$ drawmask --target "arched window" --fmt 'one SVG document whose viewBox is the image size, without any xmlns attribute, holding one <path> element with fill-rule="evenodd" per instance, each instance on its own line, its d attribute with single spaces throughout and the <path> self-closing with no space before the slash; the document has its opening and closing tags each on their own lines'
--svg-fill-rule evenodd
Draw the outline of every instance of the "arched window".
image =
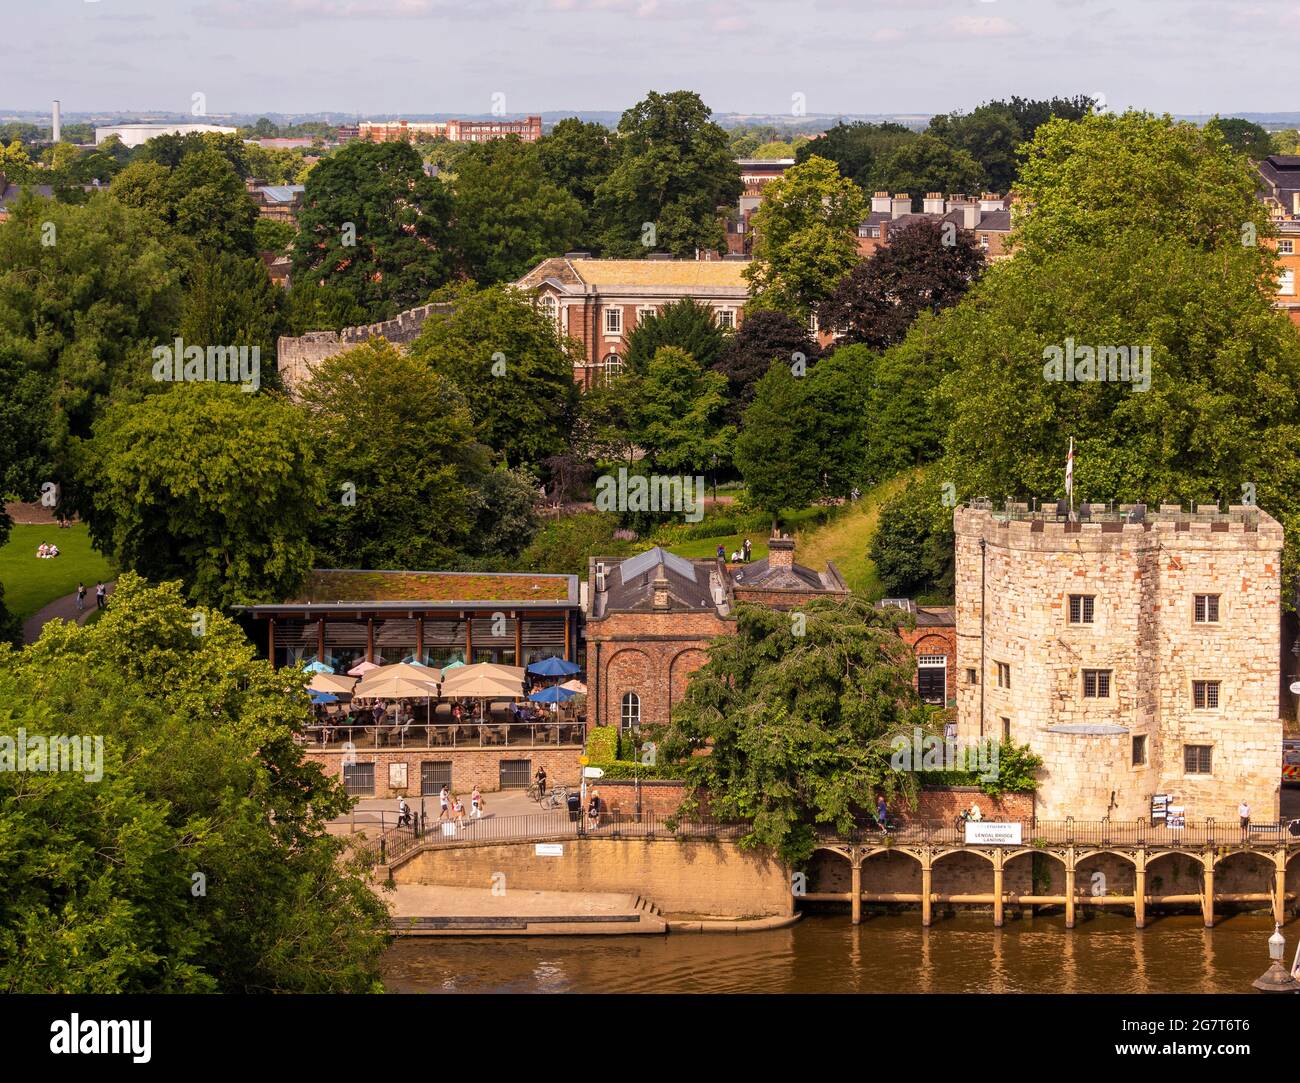
<svg viewBox="0 0 1300 1083">
<path fill-rule="evenodd" d="M 538 301 L 538 309 L 545 317 L 549 319 L 558 331 L 560 316 L 560 311 L 557 299 L 552 294 L 542 294 Z"/>
<path fill-rule="evenodd" d="M 604 358 L 601 367 L 601 374 L 603 381 L 607 382 L 613 379 L 619 375 L 624 371 L 624 362 L 617 353 L 612 352 Z"/>
<path fill-rule="evenodd" d="M 639 728 L 641 713 L 639 694 L 630 691 L 623 694 L 621 706 L 621 729 L 625 731 Z"/>
</svg>

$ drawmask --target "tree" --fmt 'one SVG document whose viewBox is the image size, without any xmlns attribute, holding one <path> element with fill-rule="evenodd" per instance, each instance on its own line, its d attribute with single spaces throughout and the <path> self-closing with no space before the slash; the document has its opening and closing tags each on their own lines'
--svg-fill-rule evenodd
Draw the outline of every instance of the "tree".
<svg viewBox="0 0 1300 1083">
<path fill-rule="evenodd" d="M 133 404 L 116 404 L 96 423 L 92 439 L 81 449 L 79 474 L 86 488 L 86 515 L 94 545 L 120 565 L 153 581 L 180 580 L 188 598 L 200 605 L 221 606 L 283 600 L 299 587 L 312 565 L 311 523 L 322 498 L 320 475 L 311 458 L 298 412 L 285 401 L 218 383 L 183 383 Z"/>
<path fill-rule="evenodd" d="M 788 170 L 782 177 L 767 184 L 763 200 L 753 218 L 755 237 L 753 259 L 743 272 L 754 296 L 750 306 L 773 309 L 806 320 L 815 306 L 829 296 L 837 283 L 857 263 L 856 228 L 866 214 L 866 203 L 856 185 L 840 176 L 832 162 L 815 156 Z"/>
<path fill-rule="evenodd" d="M 1257 486 L 1257 502 L 1287 526 L 1287 574 L 1296 567 L 1297 461 L 1275 451 L 1290 444 L 1300 418 L 1300 341 L 1288 320 L 1271 307 L 1272 275 L 1252 248 L 1230 244 L 1212 252 L 1184 237 L 1131 228 L 1099 247 L 1074 244 L 1029 260 L 1016 257 L 992 269 L 960 304 L 942 313 L 930 341 L 947 373 L 935 395 L 934 410 L 950 420 L 944 443 L 943 477 L 954 480 L 959 496 L 1043 498 L 1061 494 L 1068 438 L 1075 437 L 1075 497 L 1080 500 L 1147 502 L 1240 501 L 1243 483 Z M 1128 353 L 1127 378 L 1116 351 L 1123 345 Z M 1165 214 L 1180 219 L 1186 211 L 1171 204 Z"/>
<path fill-rule="evenodd" d="M 954 148 L 967 152 L 982 167 L 984 187 L 999 193 L 1007 193 L 1015 182 L 1017 168 L 1016 150 L 1022 141 L 1022 134 L 1008 107 L 1000 105 L 984 105 L 969 114 L 956 113 L 936 116 L 931 119 L 928 132 Z"/>
<path fill-rule="evenodd" d="M 72 495 L 67 456 L 70 439 L 85 437 L 110 398 L 134 394 L 150 382 L 149 351 L 172 338 L 180 310 L 179 276 L 158 238 L 156 223 L 101 192 L 83 206 L 67 206 L 29 196 L 19 200 L 0 233 L 0 376 L 7 391 L 0 399 L 0 436 L 9 452 L 9 465 L 0 487 L 30 499 L 46 480 L 63 483 L 65 495 Z"/>
<path fill-rule="evenodd" d="M 278 336 L 283 329 L 281 310 L 283 302 L 281 291 L 271 280 L 262 261 L 256 258 L 242 258 L 230 252 L 200 257 L 191 270 L 184 297 L 178 334 L 189 345 L 256 348 L 262 386 L 278 388 L 280 384 L 276 361 Z"/>
<path fill-rule="evenodd" d="M 710 119 L 710 112 L 695 92 L 678 91 L 667 94 L 653 92 L 622 115 L 615 140 L 617 161 L 608 177 L 597 188 L 598 213 L 606 227 L 601 247 L 609 256 L 640 257 L 649 249 L 668 252 L 683 258 L 694 258 L 697 249 L 725 250 L 725 237 L 718 209 L 736 203 L 742 191 L 739 170 L 729 151 L 726 133 Z"/>
<path fill-rule="evenodd" d="M 941 487 L 932 480 L 933 472 L 910 485 L 882 506 L 879 523 L 870 543 L 869 556 L 887 595 L 906 598 L 928 597 L 941 603 L 952 599 L 955 585 L 955 542 L 951 509 L 943 504 Z"/>
<path fill-rule="evenodd" d="M 941 455 L 947 420 L 931 402 L 939 385 L 953 363 L 952 352 L 942 340 L 942 323 L 925 313 L 918 319 L 903 341 L 864 362 L 867 399 L 864 411 L 870 430 L 863 471 L 864 484 L 875 485 L 917 465 L 933 462 Z M 848 345 L 839 347 L 837 353 L 849 350 L 867 351 L 869 347 Z"/>
<path fill-rule="evenodd" d="M 405 142 L 369 143 L 358 140 L 318 164 L 307 177 L 293 256 L 293 275 L 326 286 L 346 289 L 372 320 L 383 320 L 423 302 L 451 276 L 450 232 L 451 198 L 445 185 L 425 175 L 419 152 Z"/>
<path fill-rule="evenodd" d="M 644 450 L 648 467 L 666 474 L 692 474 L 701 472 L 715 461 L 725 465 L 736 430 L 722 419 L 725 406 L 725 377 L 705 367 L 690 354 L 676 346 L 659 347 L 643 372 L 625 378 L 624 393 L 630 402 L 633 440 Z"/>
<path fill-rule="evenodd" d="M 644 373 L 658 350 L 666 346 L 675 347 L 691 355 L 701 366 L 710 367 L 718 360 L 727 340 L 727 335 L 717 324 L 711 307 L 691 298 L 683 298 L 665 305 L 656 313 L 648 313 L 640 318 L 636 326 L 628 336 L 625 363 L 630 371 Z"/>
<path fill-rule="evenodd" d="M 927 192 L 963 193 L 981 190 L 984 186 L 983 170 L 978 161 L 967 151 L 949 145 L 933 135 L 922 134 L 879 158 L 870 173 L 870 183 L 873 190 L 910 193 L 915 207 Z"/>
<path fill-rule="evenodd" d="M 603 227 L 596 216 L 596 198 L 599 187 L 612 171 L 616 159 L 610 131 L 603 124 L 583 121 L 574 117 L 561 120 L 535 144 L 543 170 L 551 182 L 571 194 L 582 207 L 584 218 L 581 233 L 584 245 L 594 246 Z"/>
<path fill-rule="evenodd" d="M 842 332 L 845 343 L 865 343 L 878 350 L 900 342 L 919 313 L 936 312 L 958 301 L 984 269 L 984 257 L 971 232 L 957 229 L 953 223 L 922 220 L 890 234 L 890 244 L 876 250 L 841 280 L 827 300 L 818 307 L 818 325 Z"/>
<path fill-rule="evenodd" d="M 1005 108 L 1018 128 L 1024 140 L 1032 140 L 1041 126 L 1054 118 L 1070 121 L 1080 120 L 1091 112 L 1097 102 L 1091 96 L 1079 94 L 1069 98 L 1055 97 L 1048 99 L 1030 99 L 1014 96 L 1008 101 L 994 101 L 987 104 L 991 107 Z"/>
<path fill-rule="evenodd" d="M 51 719 L 79 745 L 101 741 L 100 777 L 94 780 L 93 752 L 83 773 L 0 771 L 0 860 L 6 887 L 0 899 L 0 991 L 21 993 L 364 992 L 377 990 L 388 915 L 360 866 L 325 826 L 352 805 L 339 782 L 308 761 L 293 739 L 311 717 L 304 677 L 260 662 L 239 627 L 214 611 L 194 611 L 174 583 L 152 588 L 128 572 L 119 578 L 110 609 L 95 624 L 49 623 L 39 643 L 0 660 L 0 732 L 12 742 L 21 726 L 29 733 L 47 733 Z"/>
<path fill-rule="evenodd" d="M 0 582 L 0 649 L 3 649 L 3 644 L 19 645 L 22 640 L 22 630 L 21 623 L 6 607 L 4 597 L 4 585 Z M 0 547 L 4 546 L 8 539 L 12 525 L 12 520 L 4 507 L 0 504 Z M 0 465 L 3 465 L 4 454 L 0 452 Z"/>
<path fill-rule="evenodd" d="M 454 242 L 467 275 L 481 284 L 515 280 L 541 260 L 571 250 L 580 238 L 584 215 L 581 206 L 573 196 L 546 178 L 536 147 L 513 136 L 476 145 L 459 159 L 454 185 Z"/>
<path fill-rule="evenodd" d="M 742 411 L 752 400 L 756 383 L 776 361 L 789 366 L 798 363 L 801 357 L 810 368 L 819 356 L 819 349 L 809 330 L 808 323 L 781 312 L 759 308 L 747 312 L 741 326 L 728 340 L 713 368 L 727 377 L 728 383 L 726 419 L 732 423 L 738 422 Z"/>
<path fill-rule="evenodd" d="M 591 511 L 559 516 L 547 520 L 518 560 L 518 570 L 580 575 L 588 575 L 588 558 L 593 556 L 615 558 L 630 554 L 630 544 L 614 536 L 620 525 L 614 516 L 601 512 Z"/>
<path fill-rule="evenodd" d="M 474 439 L 473 421 L 463 396 L 449 377 L 429 372 L 426 363 L 405 355 L 383 340 L 373 340 L 323 361 L 300 393 L 312 447 L 324 476 L 325 501 L 312 538 L 326 566 L 370 568 L 446 567 L 454 563 L 469 541 L 476 522 L 476 486 L 489 470 L 490 453 Z"/>
<path fill-rule="evenodd" d="M 254 243 L 258 252 L 271 252 L 281 255 L 287 254 L 297 232 L 292 224 L 284 220 L 259 217 L 254 225 Z"/>
<path fill-rule="evenodd" d="M 477 291 L 463 290 L 454 295 L 454 311 L 432 313 L 410 352 L 433 372 L 450 378 L 468 402 L 478 440 L 502 455 L 510 466 L 534 468 L 549 456 L 565 451 L 576 407 L 577 392 L 572 373 L 582 356 L 580 344 L 559 335 L 552 320 L 536 309 L 531 298 L 510 287 L 496 286 Z"/>
<path fill-rule="evenodd" d="M 915 792 L 915 776 L 891 769 L 891 739 L 926 724 L 927 716 L 912 687 L 914 664 L 910 649 L 895 630 L 907 618 L 897 610 L 881 610 L 854 596 L 844 600 L 818 599 L 801 607 L 802 635 L 792 635 L 790 614 L 744 603 L 737 607 L 736 634 L 718 638 L 709 649 L 707 663 L 694 673 L 659 747 L 663 756 L 681 762 L 695 795 L 706 794 L 712 816 L 750 822 L 742 847 L 767 848 L 796 868 L 811 855 L 819 828 L 848 835 L 871 808 L 875 794 L 882 791 L 892 798 Z"/>
<path fill-rule="evenodd" d="M 804 378 L 794 376 L 788 365 L 774 364 L 757 383 L 753 400 L 742 415 L 741 426 L 735 443 L 734 460 L 745 482 L 750 502 L 765 511 L 776 521 L 783 510 L 801 508 L 811 503 L 817 494 L 825 463 L 818 437 L 818 414 L 807 393 Z"/>
<path fill-rule="evenodd" d="M 1224 118 L 1214 117 L 1207 126 L 1215 128 L 1229 147 L 1249 158 L 1258 161 L 1272 153 L 1272 139 L 1268 131 L 1259 125 L 1240 118 Z"/>
<path fill-rule="evenodd" d="M 759 159 L 780 159 L 793 157 L 793 147 L 789 142 L 779 141 L 770 141 L 759 146 L 752 152 L 752 157 Z"/>
<path fill-rule="evenodd" d="M 902 125 L 890 122 L 875 124 L 863 122 L 840 123 L 826 131 L 820 138 L 807 142 L 795 151 L 796 163 L 802 165 L 811 157 L 816 156 L 835 162 L 841 177 L 853 181 L 859 188 L 870 193 L 871 172 L 878 159 L 916 138 L 916 133 Z"/>
<path fill-rule="evenodd" d="M 1205 128 L 1139 112 L 1094 114 L 1077 121 L 1053 120 L 1043 126 L 1028 149 L 1017 188 L 1018 198 L 1035 209 L 1018 221 L 1013 242 L 1037 253 L 1048 253 L 1074 243 L 1107 244 L 1132 230 L 1179 237 L 1202 248 L 1238 248 L 1269 231 L 1268 211 L 1256 197 L 1257 178 L 1249 164 L 1230 148 L 1214 125 Z"/>
<path fill-rule="evenodd" d="M 364 325 L 367 321 L 367 313 L 348 288 L 318 284 L 315 280 L 294 280 L 286 297 L 286 316 L 290 334 L 301 335 L 312 330 L 339 330 L 346 327 Z"/>
<path fill-rule="evenodd" d="M 137 148 L 132 157 L 132 162 L 155 162 L 173 171 L 181 166 L 186 158 L 193 154 L 214 151 L 224 157 L 242 181 L 250 175 L 247 146 L 239 134 L 191 132 L 183 134 L 169 133 L 154 137 Z"/>
</svg>

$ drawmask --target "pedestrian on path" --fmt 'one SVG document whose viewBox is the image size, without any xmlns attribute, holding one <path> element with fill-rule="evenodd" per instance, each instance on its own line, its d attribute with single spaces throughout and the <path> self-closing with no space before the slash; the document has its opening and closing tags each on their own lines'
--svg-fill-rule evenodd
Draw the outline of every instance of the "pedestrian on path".
<svg viewBox="0 0 1300 1083">
<path fill-rule="evenodd" d="M 84 583 L 79 582 L 76 594 L 76 604 L 78 612 L 84 611 L 85 607 L 85 602 L 87 591 Z"/>
<path fill-rule="evenodd" d="M 106 588 L 102 582 L 98 582 L 95 590 L 97 609 L 106 609 Z"/>
<path fill-rule="evenodd" d="M 1238 812 L 1243 838 L 1248 834 L 1250 819 L 1250 811 L 1248 803 L 1244 799 L 1239 803 Z"/>
<path fill-rule="evenodd" d="M 464 806 L 463 802 L 458 795 L 453 798 L 453 804 L 454 820 L 460 829 L 464 829 L 465 825 L 464 820 Z"/>
<path fill-rule="evenodd" d="M 440 813 L 439 820 L 442 821 L 448 818 L 450 809 L 448 788 L 444 785 L 440 792 L 439 798 L 440 804 Z"/>
<path fill-rule="evenodd" d="M 471 819 L 481 819 L 484 805 L 483 799 L 479 788 L 476 783 L 472 792 L 471 803 Z"/>
<path fill-rule="evenodd" d="M 411 826 L 411 811 L 404 797 L 400 795 L 398 806 L 398 827 Z"/>
</svg>

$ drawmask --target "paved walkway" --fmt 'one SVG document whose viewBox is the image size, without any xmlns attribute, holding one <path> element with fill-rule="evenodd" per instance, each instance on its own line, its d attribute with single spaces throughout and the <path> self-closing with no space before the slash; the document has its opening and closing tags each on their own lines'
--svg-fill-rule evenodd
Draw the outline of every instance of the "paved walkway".
<svg viewBox="0 0 1300 1083">
<path fill-rule="evenodd" d="M 60 619 L 83 624 L 95 610 L 94 584 L 87 583 L 86 609 L 78 613 L 75 592 L 50 602 L 35 614 L 24 621 L 23 628 L 24 643 L 29 644 L 38 640 L 45 624 L 56 619 Z M 106 586 L 109 596 L 114 592 L 115 583 L 108 583 Z"/>
</svg>

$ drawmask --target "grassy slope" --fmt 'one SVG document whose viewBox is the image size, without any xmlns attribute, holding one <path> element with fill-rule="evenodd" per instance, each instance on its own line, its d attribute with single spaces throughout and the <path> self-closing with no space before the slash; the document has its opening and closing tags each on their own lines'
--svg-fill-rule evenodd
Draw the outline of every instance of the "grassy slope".
<svg viewBox="0 0 1300 1083">
<path fill-rule="evenodd" d="M 883 482 L 867 492 L 842 516 L 820 528 L 797 535 L 796 559 L 800 564 L 820 570 L 828 560 L 833 561 L 851 589 L 873 600 L 883 597 L 884 589 L 876 575 L 874 564 L 866 554 L 877 525 L 882 504 L 900 492 L 915 479 L 917 472 L 909 472 Z"/>
<path fill-rule="evenodd" d="M 6 544 L 0 548 L 0 582 L 4 584 L 6 606 L 20 619 L 25 619 L 53 600 L 74 592 L 80 580 L 88 588 L 88 605 L 94 606 L 93 590 L 97 581 L 108 578 L 111 574 L 107 561 L 91 548 L 87 527 L 82 523 L 67 529 L 60 529 L 53 525 L 15 525 Z M 43 542 L 55 544 L 60 550 L 60 557 L 42 560 L 35 556 L 37 548 Z"/>
<path fill-rule="evenodd" d="M 666 547 L 670 552 L 691 559 L 715 557 L 718 543 L 723 544 L 727 555 L 739 551 L 746 536 L 751 540 L 751 559 L 760 560 L 768 555 L 767 541 L 769 532 L 767 528 L 761 528 L 742 534 L 725 534 L 683 541 Z M 816 508 L 786 514 L 782 520 L 783 529 L 798 531 L 799 523 L 815 514 Z"/>
</svg>

